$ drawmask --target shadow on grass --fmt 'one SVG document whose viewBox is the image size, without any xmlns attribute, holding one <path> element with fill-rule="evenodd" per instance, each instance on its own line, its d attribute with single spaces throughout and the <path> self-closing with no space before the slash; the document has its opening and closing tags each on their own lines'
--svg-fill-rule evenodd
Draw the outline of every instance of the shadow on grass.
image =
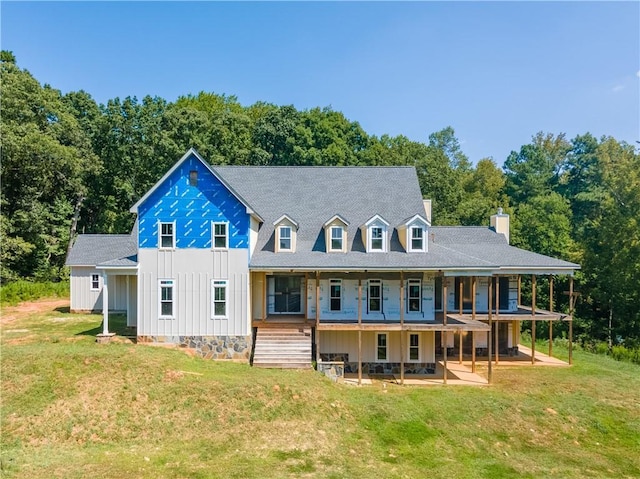
<svg viewBox="0 0 640 479">
<path fill-rule="evenodd" d="M 122 314 L 109 314 L 109 332 L 114 333 L 118 336 L 131 338 L 136 336 L 135 329 L 127 327 L 126 315 Z M 98 326 L 75 334 L 77 336 L 91 336 L 95 337 L 103 332 L 103 321 Z"/>
<path fill-rule="evenodd" d="M 70 312 L 70 307 L 68 306 L 64 307 L 61 307 L 55 308 L 55 311 L 59 313 L 65 314 L 69 314 Z"/>
</svg>

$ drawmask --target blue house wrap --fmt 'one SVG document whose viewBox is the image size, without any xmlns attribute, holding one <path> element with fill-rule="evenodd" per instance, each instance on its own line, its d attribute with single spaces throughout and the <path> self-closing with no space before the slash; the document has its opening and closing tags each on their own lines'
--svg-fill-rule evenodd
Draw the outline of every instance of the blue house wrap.
<svg viewBox="0 0 640 479">
<path fill-rule="evenodd" d="M 158 248 L 159 223 L 175 222 L 176 248 L 212 248 L 212 222 L 228 222 L 229 249 L 248 248 L 249 217 L 243 204 L 192 154 L 188 159 L 184 162 L 138 206 L 138 248 Z M 190 176 L 193 171 L 197 172 L 196 186 L 190 185 Z"/>
</svg>

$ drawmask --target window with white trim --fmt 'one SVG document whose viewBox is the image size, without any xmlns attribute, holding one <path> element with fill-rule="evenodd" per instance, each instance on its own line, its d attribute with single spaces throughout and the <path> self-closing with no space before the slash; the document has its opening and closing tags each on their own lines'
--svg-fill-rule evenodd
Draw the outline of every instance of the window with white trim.
<svg viewBox="0 0 640 479">
<path fill-rule="evenodd" d="M 379 226 L 372 226 L 370 229 L 370 251 L 384 251 L 384 229 Z"/>
<path fill-rule="evenodd" d="M 212 280 L 212 317 L 215 319 L 223 319 L 228 317 L 227 310 L 227 303 L 228 299 L 227 292 L 228 280 Z"/>
<path fill-rule="evenodd" d="M 175 242 L 175 225 L 172 221 L 171 223 L 159 223 L 159 248 L 165 249 L 169 249 L 174 248 Z"/>
<path fill-rule="evenodd" d="M 159 304 L 160 318 L 174 318 L 174 280 L 159 280 Z"/>
<path fill-rule="evenodd" d="M 424 251 L 424 228 L 417 226 L 412 226 L 410 229 L 410 251 Z"/>
<path fill-rule="evenodd" d="M 421 312 L 421 279 L 408 279 L 407 296 L 407 312 Z"/>
<path fill-rule="evenodd" d="M 338 279 L 331 279 L 330 282 L 330 310 L 338 312 L 342 310 L 342 280 Z"/>
<path fill-rule="evenodd" d="M 369 280 L 368 289 L 368 312 L 382 312 L 382 284 L 381 280 Z"/>
<path fill-rule="evenodd" d="M 340 226 L 331 226 L 330 251 L 343 251 L 343 228 Z"/>
<path fill-rule="evenodd" d="M 94 291 L 98 291 L 100 288 L 100 275 L 98 274 L 92 274 L 91 277 L 91 290 Z"/>
<path fill-rule="evenodd" d="M 379 361 L 388 361 L 388 337 L 387 333 L 377 333 L 376 348 L 376 359 Z"/>
<path fill-rule="evenodd" d="M 291 234 L 292 236 L 292 231 L 290 226 L 279 226 L 279 251 L 290 251 L 292 248 L 292 241 Z"/>
<path fill-rule="evenodd" d="M 212 225 L 213 236 L 212 241 L 213 249 L 228 249 L 228 224 L 225 222 L 213 222 Z"/>
<path fill-rule="evenodd" d="M 408 357 L 409 361 L 416 361 L 416 362 L 420 361 L 420 335 L 412 332 L 409 336 L 409 352 Z"/>
</svg>

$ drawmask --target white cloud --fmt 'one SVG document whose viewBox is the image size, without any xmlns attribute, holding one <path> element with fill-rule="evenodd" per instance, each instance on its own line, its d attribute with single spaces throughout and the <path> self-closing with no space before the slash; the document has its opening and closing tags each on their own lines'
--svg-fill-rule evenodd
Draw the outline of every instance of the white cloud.
<svg viewBox="0 0 640 479">
<path fill-rule="evenodd" d="M 611 91 L 614 93 L 616 93 L 622 91 L 625 87 L 625 86 L 621 84 L 618 84 L 614 86 Z"/>
</svg>

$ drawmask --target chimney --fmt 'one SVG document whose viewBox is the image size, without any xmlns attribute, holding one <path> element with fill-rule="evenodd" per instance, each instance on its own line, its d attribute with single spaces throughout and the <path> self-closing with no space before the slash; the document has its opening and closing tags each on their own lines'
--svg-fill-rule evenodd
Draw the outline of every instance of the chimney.
<svg viewBox="0 0 640 479">
<path fill-rule="evenodd" d="M 490 217 L 490 226 L 496 233 L 500 233 L 504 235 L 508 244 L 510 240 L 510 218 L 508 214 L 503 214 L 503 208 L 499 207 L 496 214 Z"/>
<path fill-rule="evenodd" d="M 430 225 L 432 224 L 431 217 L 432 213 L 432 209 L 431 200 L 429 199 L 423 199 L 423 204 L 425 212 L 425 218 L 429 224 Z"/>
</svg>

